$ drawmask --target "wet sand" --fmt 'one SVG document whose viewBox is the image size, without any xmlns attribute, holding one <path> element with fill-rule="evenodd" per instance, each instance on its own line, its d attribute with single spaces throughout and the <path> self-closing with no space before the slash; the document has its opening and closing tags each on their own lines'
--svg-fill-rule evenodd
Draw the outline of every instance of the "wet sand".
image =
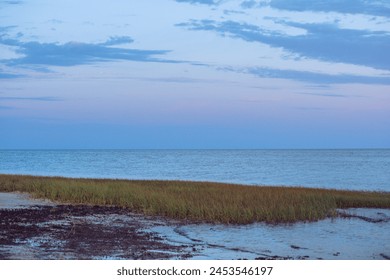
<svg viewBox="0 0 390 280">
<path fill-rule="evenodd" d="M 145 229 L 162 224 L 162 219 L 150 218 L 132 213 L 124 209 L 113 207 L 87 206 L 77 205 L 58 205 L 45 201 L 29 199 L 28 194 L 0 193 L 0 259 L 125 259 L 185 259 L 192 256 L 188 253 L 192 251 L 191 245 L 174 245 L 168 244 L 155 233 L 148 232 Z"/>
<path fill-rule="evenodd" d="M 47 201 L 30 199 L 28 195 L 16 193 L 0 193 L 0 259 L 180 259 L 386 259 L 390 259 L 390 209 L 358 209 L 340 210 L 340 217 L 311 223 L 297 223 L 289 225 L 269 225 L 262 223 L 247 225 L 227 225 L 184 222 L 155 217 L 148 217 L 117 207 L 87 206 L 79 205 L 58 205 Z"/>
<path fill-rule="evenodd" d="M 33 199 L 30 195 L 23 193 L 1 193 L 0 191 L 0 210 L 5 209 L 14 209 L 23 208 L 36 205 L 55 205 L 55 204 L 47 200 L 39 199 Z"/>
</svg>

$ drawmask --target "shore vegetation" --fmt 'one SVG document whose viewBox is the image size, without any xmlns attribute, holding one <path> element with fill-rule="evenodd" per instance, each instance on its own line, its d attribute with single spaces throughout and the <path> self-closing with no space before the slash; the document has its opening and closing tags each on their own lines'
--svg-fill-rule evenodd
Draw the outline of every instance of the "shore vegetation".
<svg viewBox="0 0 390 280">
<path fill-rule="evenodd" d="M 254 186 L 209 182 L 146 180 L 85 179 L 77 178 L 51 177 L 16 175 L 0 175 L 0 192 L 23 192 L 31 194 L 35 198 L 42 198 L 61 203 L 114 206 L 126 208 L 132 211 L 149 215 L 200 222 L 209 222 L 243 224 L 257 222 L 280 223 L 287 223 L 299 221 L 314 221 L 337 216 L 337 209 L 350 208 L 390 208 L 390 192 L 375 192 L 340 190 L 299 187 Z"/>
</svg>

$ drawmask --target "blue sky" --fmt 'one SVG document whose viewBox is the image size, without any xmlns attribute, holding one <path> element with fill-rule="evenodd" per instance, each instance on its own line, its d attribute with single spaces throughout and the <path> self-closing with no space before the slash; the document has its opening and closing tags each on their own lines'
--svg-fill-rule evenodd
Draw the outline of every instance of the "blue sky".
<svg viewBox="0 0 390 280">
<path fill-rule="evenodd" d="M 162 0 L 146 1 L 124 0 L 110 1 L 40 0 L 0 1 L 0 148 L 276 148 L 390 148 L 390 1 L 343 0 L 338 1 L 235 0 Z"/>
</svg>

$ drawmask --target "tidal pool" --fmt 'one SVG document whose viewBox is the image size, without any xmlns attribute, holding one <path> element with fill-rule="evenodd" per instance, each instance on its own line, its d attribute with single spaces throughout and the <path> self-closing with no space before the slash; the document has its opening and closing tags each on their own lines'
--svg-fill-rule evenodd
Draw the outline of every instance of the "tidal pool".
<svg viewBox="0 0 390 280">
<path fill-rule="evenodd" d="M 263 223 L 257 223 L 249 225 L 221 225 L 199 224 L 177 225 L 176 227 L 168 226 L 152 227 L 151 231 L 158 232 L 161 236 L 174 244 L 190 244 L 195 245 L 196 252 L 191 259 L 300 259 L 330 259 L 351 260 L 390 259 L 390 209 L 350 209 L 341 211 L 348 214 L 349 218 L 336 218 L 307 223 L 302 222 L 283 225 L 270 225 Z"/>
</svg>

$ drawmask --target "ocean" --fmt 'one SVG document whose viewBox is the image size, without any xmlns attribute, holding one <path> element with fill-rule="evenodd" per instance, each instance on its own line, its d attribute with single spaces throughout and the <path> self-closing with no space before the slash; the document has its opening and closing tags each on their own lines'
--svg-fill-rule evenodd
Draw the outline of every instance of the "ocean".
<svg viewBox="0 0 390 280">
<path fill-rule="evenodd" d="M 273 185 L 315 187 L 356 190 L 385 191 L 390 191 L 390 149 L 338 149 L 334 150 L 0 150 L 0 174 L 17 174 L 93 178 L 185 180 L 224 182 L 254 185 Z"/>
</svg>

